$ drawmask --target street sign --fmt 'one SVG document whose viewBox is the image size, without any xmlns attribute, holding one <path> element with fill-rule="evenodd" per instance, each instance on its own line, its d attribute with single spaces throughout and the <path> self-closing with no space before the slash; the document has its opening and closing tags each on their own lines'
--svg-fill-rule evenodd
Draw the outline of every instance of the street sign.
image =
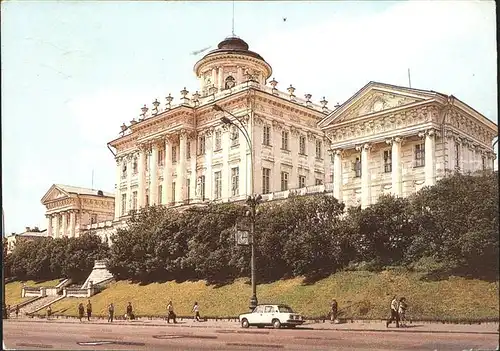
<svg viewBox="0 0 500 351">
<path fill-rule="evenodd" d="M 247 246 L 245 245 L 250 245 L 250 238 L 249 231 L 236 229 L 235 232 L 235 236 L 236 244 L 238 245 Z"/>
</svg>

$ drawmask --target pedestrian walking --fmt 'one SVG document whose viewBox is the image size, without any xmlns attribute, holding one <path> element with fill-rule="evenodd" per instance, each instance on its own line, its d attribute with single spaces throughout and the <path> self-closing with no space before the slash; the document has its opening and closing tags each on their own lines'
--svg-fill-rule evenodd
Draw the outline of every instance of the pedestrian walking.
<svg viewBox="0 0 500 351">
<path fill-rule="evenodd" d="M 173 322 L 176 323 L 176 314 L 175 314 L 173 306 L 172 301 L 169 301 L 169 304 L 167 306 L 167 312 L 168 310 L 167 319 L 167 323 L 170 323 L 170 319 L 173 319 Z"/>
<path fill-rule="evenodd" d="M 401 297 L 399 301 L 399 307 L 398 312 L 400 324 L 403 327 L 407 327 L 406 320 L 406 314 L 407 306 L 406 299 L 405 297 Z"/>
<path fill-rule="evenodd" d="M 194 320 L 199 322 L 200 320 L 199 306 L 197 302 L 195 302 L 193 308 L 194 316 Z"/>
<path fill-rule="evenodd" d="M 338 312 L 338 304 L 336 300 L 334 299 L 333 299 L 331 304 L 331 308 L 330 315 L 331 323 L 338 323 L 338 318 L 337 320 Z"/>
<path fill-rule="evenodd" d="M 46 316 L 47 320 L 49 320 L 51 316 L 52 313 L 51 306 L 49 305 L 46 311 Z"/>
<path fill-rule="evenodd" d="M 126 317 L 129 321 L 130 320 L 134 319 L 133 310 L 131 303 L 132 302 L 128 302 L 128 304 L 126 310 Z"/>
<path fill-rule="evenodd" d="M 396 327 L 399 328 L 399 316 L 398 312 L 399 308 L 398 300 L 397 300 L 396 296 L 394 296 L 391 302 L 390 308 L 391 310 L 391 316 L 389 320 L 387 320 L 386 325 L 387 328 L 394 320 L 396 323 Z"/>
<path fill-rule="evenodd" d="M 110 303 L 108 307 L 108 322 L 113 322 L 114 318 L 114 307 L 113 303 Z"/>
<path fill-rule="evenodd" d="M 18 318 L 20 307 L 19 309 L 19 305 L 16 305 L 15 311 L 16 319 Z"/>
<path fill-rule="evenodd" d="M 87 318 L 89 322 L 92 314 L 92 305 L 90 301 L 89 299 L 86 307 L 87 317 Z"/>
<path fill-rule="evenodd" d="M 82 322 L 82 318 L 84 317 L 85 309 L 84 305 L 82 304 L 84 303 L 80 303 L 78 306 L 78 311 L 79 321 Z"/>
</svg>

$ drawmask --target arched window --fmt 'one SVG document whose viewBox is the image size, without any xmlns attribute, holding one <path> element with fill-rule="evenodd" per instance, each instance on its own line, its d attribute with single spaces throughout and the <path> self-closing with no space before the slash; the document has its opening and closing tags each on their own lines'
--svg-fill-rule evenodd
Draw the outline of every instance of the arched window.
<svg viewBox="0 0 500 351">
<path fill-rule="evenodd" d="M 235 85 L 235 80 L 232 76 L 228 76 L 225 80 L 225 89 L 232 89 Z"/>
</svg>

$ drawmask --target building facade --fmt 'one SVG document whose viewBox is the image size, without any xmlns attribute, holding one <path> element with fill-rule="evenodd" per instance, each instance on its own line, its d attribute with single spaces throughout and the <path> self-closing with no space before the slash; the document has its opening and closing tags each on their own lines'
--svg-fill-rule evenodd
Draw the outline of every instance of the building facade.
<svg viewBox="0 0 500 351">
<path fill-rule="evenodd" d="M 465 172 L 492 168 L 495 157 L 491 144 L 497 133 L 496 124 L 454 97 L 434 92 L 371 82 L 344 103 L 329 110 L 325 98 L 318 103 L 312 102 L 310 93 L 298 98 L 292 85 L 285 92 L 278 90 L 278 81 L 271 79 L 272 67 L 258 54 L 249 50 L 247 44 L 239 38 L 229 37 L 194 65 L 194 71 L 199 80 L 200 90 L 191 94 L 184 88 L 176 105 L 170 93 L 164 105 L 155 99 L 151 108 L 144 106 L 139 119 L 122 125 L 120 137 L 107 144 L 115 149 L 116 179 L 114 221 L 123 220 L 132 212 L 149 205 L 179 206 L 198 203 L 239 201 L 252 194 L 262 194 L 264 200 L 282 199 L 294 194 L 330 193 L 348 205 L 369 206 L 383 193 L 407 196 L 456 170 Z"/>
<path fill-rule="evenodd" d="M 333 195 L 347 204 L 365 207 L 375 202 L 381 194 L 392 194 L 396 196 L 407 196 L 417 191 L 424 186 L 434 185 L 436 181 L 455 171 L 470 172 L 494 168 L 495 156 L 492 145 L 493 140 L 497 135 L 497 125 L 455 97 L 435 92 L 370 82 L 341 106 L 327 116 L 319 125 L 331 142 Z"/>
<path fill-rule="evenodd" d="M 47 230 L 41 230 L 37 227 L 29 228 L 31 227 L 26 227 L 25 232 L 17 234 L 18 233 L 14 233 L 4 238 L 7 245 L 7 253 L 11 253 L 14 249 L 17 243 L 21 240 L 33 241 L 42 238 L 47 237 Z"/>
<path fill-rule="evenodd" d="M 110 226 L 114 216 L 114 194 L 92 189 L 57 184 L 53 184 L 41 200 L 42 204 L 46 207 L 47 227 L 47 235 L 54 238 L 69 237 L 78 237 L 82 233 L 93 225 L 97 226 L 98 223 L 102 223 L 101 228 L 108 221 Z"/>
</svg>

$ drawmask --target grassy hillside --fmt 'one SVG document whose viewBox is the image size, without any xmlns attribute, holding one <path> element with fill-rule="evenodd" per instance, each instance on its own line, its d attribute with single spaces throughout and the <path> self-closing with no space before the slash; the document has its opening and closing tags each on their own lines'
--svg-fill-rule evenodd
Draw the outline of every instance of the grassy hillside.
<svg viewBox="0 0 500 351">
<path fill-rule="evenodd" d="M 375 273 L 358 271 L 337 273 L 312 285 L 302 285 L 302 279 L 291 279 L 257 286 L 258 302 L 275 302 L 286 303 L 299 312 L 307 316 L 321 316 L 328 312 L 331 298 L 337 299 L 343 317 L 370 319 L 387 318 L 388 308 L 392 295 L 405 296 L 409 303 L 408 315 L 413 319 L 431 320 L 482 319 L 498 319 L 499 311 L 498 282 L 494 283 L 458 278 L 432 282 L 420 280 L 421 275 L 417 273 L 398 273 L 394 271 Z M 110 302 L 114 302 L 117 315 L 124 314 L 126 305 L 129 300 L 133 305 L 137 316 L 164 316 L 168 301 L 172 299 L 176 313 L 180 316 L 191 315 L 191 309 L 195 300 L 200 304 L 200 312 L 202 316 L 234 316 L 247 311 L 251 288 L 243 278 L 231 284 L 218 288 L 205 285 L 204 281 L 176 283 L 172 282 L 160 284 L 155 283 L 143 286 L 126 282 L 117 282 L 110 285 L 105 290 L 91 298 L 95 315 L 106 315 L 106 307 Z M 72 316 L 77 315 L 77 305 L 81 302 L 86 303 L 87 299 L 66 298 L 52 306 L 55 313 Z"/>
<path fill-rule="evenodd" d="M 23 282 L 15 281 L 5 285 L 5 295 L 6 305 L 10 305 L 13 307 L 18 304 L 31 298 L 31 297 L 26 298 L 22 298 L 21 295 L 22 288 L 24 283 Z M 31 287 L 43 287 L 41 286 L 50 287 L 55 287 L 60 281 L 58 278 L 57 280 L 47 281 L 42 282 L 28 281 L 25 282 L 26 286 Z"/>
</svg>

